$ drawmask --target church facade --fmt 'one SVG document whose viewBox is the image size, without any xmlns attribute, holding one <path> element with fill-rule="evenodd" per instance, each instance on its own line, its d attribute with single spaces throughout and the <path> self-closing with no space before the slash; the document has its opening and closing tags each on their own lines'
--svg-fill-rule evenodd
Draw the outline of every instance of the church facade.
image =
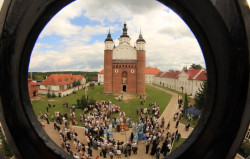
<svg viewBox="0 0 250 159">
<path fill-rule="evenodd" d="M 124 23 L 123 32 L 119 39 L 119 44 L 116 48 L 113 41 L 111 37 L 110 30 L 104 42 L 105 43 L 104 58 L 104 93 L 119 93 L 124 92 L 141 94 L 145 94 L 145 64 L 146 55 L 145 46 L 146 42 L 143 38 L 140 31 L 139 37 L 136 42 L 136 46 L 133 47 L 130 43 L 131 39 L 127 33 L 127 25 L 128 24 Z"/>
</svg>

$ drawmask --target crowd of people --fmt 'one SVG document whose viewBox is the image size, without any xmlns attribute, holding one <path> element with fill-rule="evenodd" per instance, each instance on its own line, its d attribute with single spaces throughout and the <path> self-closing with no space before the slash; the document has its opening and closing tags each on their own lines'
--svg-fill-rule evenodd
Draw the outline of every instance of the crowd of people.
<svg viewBox="0 0 250 159">
<path fill-rule="evenodd" d="M 149 104 L 149 108 L 136 108 L 136 112 L 138 116 L 138 121 L 136 122 L 131 121 L 129 116 L 125 117 L 125 113 L 120 111 L 120 107 L 114 104 L 109 101 L 105 101 L 88 106 L 85 110 L 86 114 L 80 114 L 80 122 L 84 122 L 85 138 L 86 142 L 80 141 L 78 134 L 72 127 L 72 125 L 77 125 L 74 119 L 75 119 L 74 109 L 69 109 L 69 116 L 65 113 L 56 112 L 51 117 L 54 125 L 54 129 L 57 130 L 60 135 L 61 143 L 61 147 L 64 149 L 75 158 L 84 159 L 92 158 L 93 154 L 93 149 L 98 150 L 97 157 L 101 156 L 105 159 L 108 155 L 112 159 L 114 155 L 120 158 L 124 155 L 126 157 L 137 154 L 138 150 L 138 144 L 141 143 L 145 145 L 145 153 L 155 157 L 159 159 L 161 155 L 165 156 L 171 151 L 174 141 L 178 141 L 182 136 L 178 130 L 179 121 L 183 117 L 184 111 L 184 106 L 178 99 L 178 108 L 173 117 L 173 121 L 169 121 L 167 125 L 165 125 L 165 120 L 163 116 L 159 121 L 160 108 L 156 102 Z M 121 124 L 126 124 L 132 131 L 127 139 L 124 141 L 115 140 L 113 136 L 113 131 L 121 132 L 120 128 Z M 47 112 L 44 114 L 40 113 L 40 118 L 46 120 L 48 125 L 49 123 Z M 171 122 L 175 122 L 175 126 L 176 130 L 174 132 L 170 132 L 170 126 Z M 116 117 L 110 118 L 112 113 L 119 113 Z M 71 123 L 67 123 L 69 118 L 71 119 Z M 187 132 L 190 125 L 186 125 Z"/>
</svg>

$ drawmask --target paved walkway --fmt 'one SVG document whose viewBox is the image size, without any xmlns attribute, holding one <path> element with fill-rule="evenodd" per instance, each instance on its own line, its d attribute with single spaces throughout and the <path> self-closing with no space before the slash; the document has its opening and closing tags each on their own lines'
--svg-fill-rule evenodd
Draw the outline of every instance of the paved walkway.
<svg viewBox="0 0 250 159">
<path fill-rule="evenodd" d="M 160 117 L 158 121 L 160 122 L 163 116 L 165 120 L 165 128 L 170 120 L 170 132 L 174 132 L 176 131 L 175 124 L 176 122 L 173 120 L 174 114 L 177 110 L 178 108 L 178 95 L 175 93 L 169 91 L 157 86 L 153 86 L 153 87 L 165 92 L 171 95 L 172 97 L 167 107 L 164 111 Z M 194 129 L 190 127 L 189 130 L 190 131 L 185 131 L 185 125 L 184 125 L 180 123 L 178 127 L 178 130 L 181 134 L 181 138 L 187 138 L 193 130 Z"/>
<path fill-rule="evenodd" d="M 159 119 L 159 123 L 160 122 L 162 117 L 166 118 L 165 119 L 165 128 L 170 120 L 170 132 L 175 132 L 176 130 L 175 126 L 175 122 L 173 119 L 174 114 L 177 110 L 178 104 L 178 95 L 156 86 L 153 86 L 156 88 L 168 93 L 172 95 L 172 97 L 167 107 Z M 138 154 L 134 155 L 133 153 L 130 157 L 127 158 L 136 159 L 154 159 L 155 157 L 156 156 L 151 156 L 150 154 L 145 154 L 146 144 L 140 141 L 138 145 Z M 53 128 L 53 124 L 46 124 L 46 122 L 44 122 L 45 126 L 44 129 L 50 137 L 57 145 L 61 147 L 60 144 L 61 144 L 60 137 L 59 133 Z M 115 140 L 118 141 L 126 141 L 130 138 L 129 137 L 132 130 L 131 128 L 129 131 L 125 132 L 121 132 L 119 133 L 115 131 L 113 131 L 113 135 Z M 86 139 L 84 133 L 84 128 L 82 127 L 73 126 L 73 129 L 77 132 L 79 136 L 79 140 L 83 142 L 86 146 Z M 190 128 L 189 131 L 185 131 L 184 127 L 186 127 L 184 125 L 180 123 L 178 127 L 178 131 L 181 133 L 181 137 L 186 139 L 193 130 L 193 128 Z M 91 158 L 95 159 L 97 155 L 99 156 L 99 151 L 93 149 L 93 157 Z M 149 153 L 151 152 L 151 149 L 152 145 L 150 145 Z M 123 153 L 121 158 L 125 158 Z M 106 158 L 110 158 L 108 154 Z M 116 155 L 115 157 L 114 155 L 114 159 L 117 159 Z M 161 141 L 160 146 L 163 145 Z M 72 144 L 71 142 L 72 148 L 73 148 L 73 142 Z M 74 148 L 73 153 L 75 151 Z M 161 157 L 163 157 L 162 155 L 161 153 Z M 101 158 L 103 158 L 104 157 L 99 157 Z"/>
</svg>

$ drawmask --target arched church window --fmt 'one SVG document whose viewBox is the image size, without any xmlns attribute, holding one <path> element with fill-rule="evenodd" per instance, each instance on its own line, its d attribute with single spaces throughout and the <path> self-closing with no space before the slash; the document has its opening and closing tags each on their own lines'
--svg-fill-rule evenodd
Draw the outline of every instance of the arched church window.
<svg viewBox="0 0 250 159">
<path fill-rule="evenodd" d="M 124 71 L 122 73 L 122 84 L 127 84 L 127 73 L 128 72 Z"/>
</svg>

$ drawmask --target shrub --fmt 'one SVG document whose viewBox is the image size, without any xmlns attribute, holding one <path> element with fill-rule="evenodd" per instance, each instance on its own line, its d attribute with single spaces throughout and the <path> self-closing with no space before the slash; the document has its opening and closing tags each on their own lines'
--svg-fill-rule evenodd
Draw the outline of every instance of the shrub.
<svg viewBox="0 0 250 159">
<path fill-rule="evenodd" d="M 246 158 L 250 155 L 250 141 L 246 140 L 245 139 L 242 143 L 242 144 L 239 149 L 239 154 Z"/>
<path fill-rule="evenodd" d="M 3 151 L 4 155 L 8 157 L 12 157 L 13 155 L 13 153 L 10 147 L 9 146 L 9 145 L 4 136 L 0 127 L 0 138 L 2 142 Z"/>
<path fill-rule="evenodd" d="M 92 99 L 90 99 L 89 104 L 90 105 L 91 105 L 94 104 L 92 105 L 96 104 L 96 100 Z"/>
<path fill-rule="evenodd" d="M 56 96 L 54 92 L 53 92 L 51 96 L 53 98 L 57 97 Z"/>
<path fill-rule="evenodd" d="M 47 98 L 51 98 L 51 95 L 48 91 L 47 96 Z"/>
</svg>

